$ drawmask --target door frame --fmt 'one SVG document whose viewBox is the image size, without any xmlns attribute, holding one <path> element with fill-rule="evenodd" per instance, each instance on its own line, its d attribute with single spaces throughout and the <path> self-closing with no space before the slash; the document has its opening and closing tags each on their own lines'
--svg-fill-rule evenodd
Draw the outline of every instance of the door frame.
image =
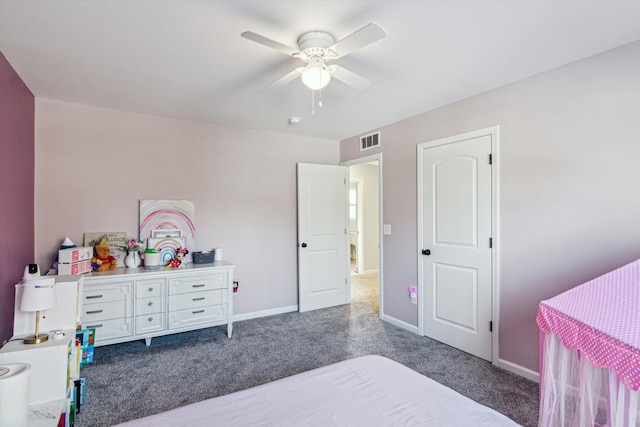
<svg viewBox="0 0 640 427">
<path fill-rule="evenodd" d="M 340 165 L 348 167 L 369 163 L 374 161 L 378 162 L 378 215 L 379 223 L 378 225 L 379 241 L 379 318 L 384 319 L 384 307 L 383 303 L 384 289 L 383 269 L 384 264 L 383 259 L 383 204 L 383 181 L 382 177 L 383 157 L 382 153 L 379 153 L 371 155 L 347 161 L 341 162 Z M 349 291 L 351 288 L 351 274 L 348 275 L 349 287 Z"/>
<path fill-rule="evenodd" d="M 424 177 L 423 170 L 423 159 L 422 152 L 426 149 L 489 135 L 491 139 L 492 169 L 491 174 L 491 191 L 492 195 L 491 206 L 492 212 L 491 216 L 492 238 L 491 283 L 492 323 L 491 346 L 491 364 L 499 366 L 499 334 L 500 270 L 500 257 L 499 208 L 500 204 L 499 185 L 499 132 L 499 125 L 491 127 L 417 144 L 417 188 L 418 204 L 417 230 L 418 238 L 417 255 L 424 246 L 423 237 L 423 224 L 421 218 L 423 218 L 423 181 Z M 421 336 L 425 336 L 424 317 L 424 296 L 422 279 L 424 274 L 422 262 L 418 261 L 419 296 L 418 301 L 418 332 Z"/>
</svg>

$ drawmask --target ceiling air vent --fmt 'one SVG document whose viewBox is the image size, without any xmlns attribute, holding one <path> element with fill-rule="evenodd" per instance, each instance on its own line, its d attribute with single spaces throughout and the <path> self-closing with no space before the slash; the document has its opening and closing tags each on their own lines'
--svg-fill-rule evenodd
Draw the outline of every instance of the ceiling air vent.
<svg viewBox="0 0 640 427">
<path fill-rule="evenodd" d="M 362 151 L 377 147 L 380 145 L 380 131 L 374 133 L 360 137 L 360 151 Z"/>
</svg>

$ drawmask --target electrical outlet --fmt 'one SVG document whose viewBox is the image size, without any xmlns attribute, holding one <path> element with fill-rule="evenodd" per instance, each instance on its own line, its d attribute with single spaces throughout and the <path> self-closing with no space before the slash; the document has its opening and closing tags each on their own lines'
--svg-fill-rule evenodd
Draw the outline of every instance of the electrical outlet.
<svg viewBox="0 0 640 427">
<path fill-rule="evenodd" d="M 383 227 L 383 234 L 386 235 L 391 235 L 391 225 L 389 224 L 384 224 Z"/>
</svg>

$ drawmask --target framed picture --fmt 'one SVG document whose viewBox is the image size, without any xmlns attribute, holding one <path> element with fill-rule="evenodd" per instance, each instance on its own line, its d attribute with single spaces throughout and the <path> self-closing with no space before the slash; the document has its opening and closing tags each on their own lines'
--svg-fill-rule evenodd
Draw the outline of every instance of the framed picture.
<svg viewBox="0 0 640 427">
<path fill-rule="evenodd" d="M 84 232 L 84 246 L 89 246 L 94 247 L 94 257 L 95 255 L 95 246 L 99 243 L 103 236 L 106 236 L 106 240 L 110 247 L 110 254 L 117 259 L 117 267 L 125 267 L 124 260 L 126 253 L 124 249 L 126 243 L 126 232 Z"/>
</svg>

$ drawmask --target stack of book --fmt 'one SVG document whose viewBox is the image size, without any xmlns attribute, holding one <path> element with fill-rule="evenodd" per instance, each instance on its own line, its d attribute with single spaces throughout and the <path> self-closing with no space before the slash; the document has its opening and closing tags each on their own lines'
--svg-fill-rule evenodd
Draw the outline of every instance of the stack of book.
<svg viewBox="0 0 640 427">
<path fill-rule="evenodd" d="M 75 340 L 71 344 L 69 348 L 69 357 L 67 382 L 67 396 L 66 409 L 60 420 L 59 427 L 74 427 L 76 414 L 80 413 L 81 407 L 85 400 L 85 389 L 86 379 L 80 376 L 80 368 L 93 361 L 94 353 L 95 329 L 85 329 L 77 330 Z"/>
</svg>

